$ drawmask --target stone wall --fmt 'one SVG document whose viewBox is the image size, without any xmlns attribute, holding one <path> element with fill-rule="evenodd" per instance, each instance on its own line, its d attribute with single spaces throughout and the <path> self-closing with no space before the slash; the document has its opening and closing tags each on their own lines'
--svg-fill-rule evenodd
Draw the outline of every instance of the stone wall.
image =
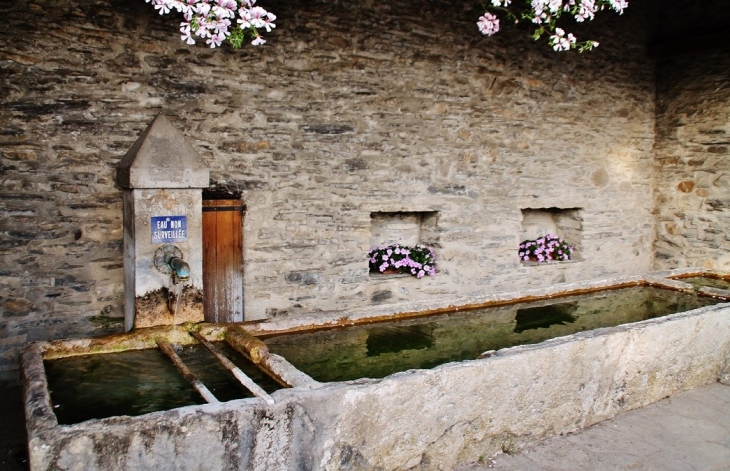
<svg viewBox="0 0 730 471">
<path fill-rule="evenodd" d="M 656 268 L 699 266 L 720 270 L 730 271 L 730 82 L 730 53 L 719 53 L 676 57 L 658 62 L 655 190 L 657 227 L 656 250 Z"/>
<path fill-rule="evenodd" d="M 244 311 L 247 319 L 469 295 L 605 276 L 645 272 L 652 265 L 651 166 L 654 135 L 654 63 L 645 56 L 645 21 L 633 7 L 622 17 L 608 13 L 586 26 L 603 45 L 591 54 L 558 54 L 529 40 L 527 31 L 516 30 L 487 39 L 478 34 L 474 2 L 399 0 L 391 2 L 305 1 L 273 0 L 264 4 L 280 17 L 266 47 L 216 50 L 182 44 L 172 17 L 160 17 L 142 0 L 38 0 L 0 4 L 5 26 L 0 36 L 0 258 L 0 372 L 17 368 L 17 347 L 32 340 L 92 335 L 121 330 L 123 290 L 122 257 L 122 195 L 114 183 L 114 167 L 157 113 L 166 113 L 210 166 L 212 183 L 242 192 L 247 209 L 244 226 Z M 372 243 L 373 213 L 420 213 L 437 224 L 427 232 L 436 249 L 438 275 L 421 279 L 369 275 L 366 254 Z M 522 231 L 522 209 L 554 208 L 576 210 L 582 226 L 581 261 L 538 268 L 521 265 L 516 254 Z"/>
</svg>

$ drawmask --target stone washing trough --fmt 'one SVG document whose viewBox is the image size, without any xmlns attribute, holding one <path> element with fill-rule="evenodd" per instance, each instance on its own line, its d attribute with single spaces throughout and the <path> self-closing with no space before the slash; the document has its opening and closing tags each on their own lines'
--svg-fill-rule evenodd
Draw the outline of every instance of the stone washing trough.
<svg viewBox="0 0 730 471">
<path fill-rule="evenodd" d="M 161 337 L 174 344 L 194 341 L 183 329 L 151 328 L 101 338 L 32 343 L 21 354 L 31 470 L 82 469 L 124 470 L 133 469 L 367 470 L 448 469 L 559 434 L 574 432 L 623 412 L 650 404 L 675 393 L 719 380 L 727 382 L 730 375 L 730 306 L 727 302 L 655 319 L 579 333 L 534 344 L 502 349 L 474 360 L 444 364 L 430 370 L 408 370 L 384 378 L 319 384 L 273 352 L 260 363 L 290 387 L 272 393 L 273 405 L 258 397 L 221 403 L 190 406 L 132 417 L 124 416 L 90 420 L 72 425 L 59 425 L 52 407 L 43 361 L 61 357 L 155 347 L 155 340 Z M 460 300 L 458 305 L 472 306 L 595 290 L 611 286 L 648 284 L 679 290 L 694 289 L 680 279 L 688 275 L 719 275 L 696 269 L 587 282 Z M 423 311 L 442 312 L 449 303 L 413 303 L 394 314 L 370 309 L 359 312 L 320 313 L 315 316 L 243 324 L 247 331 L 256 335 L 407 317 Z M 231 326 L 198 324 L 195 328 L 207 340 L 220 340 Z M 730 292 L 716 288 L 698 289 L 730 301 Z"/>
</svg>

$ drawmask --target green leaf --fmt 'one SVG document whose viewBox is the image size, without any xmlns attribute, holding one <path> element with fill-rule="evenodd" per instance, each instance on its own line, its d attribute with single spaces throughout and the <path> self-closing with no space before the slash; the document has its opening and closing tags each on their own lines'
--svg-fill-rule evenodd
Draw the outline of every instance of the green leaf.
<svg viewBox="0 0 730 471">
<path fill-rule="evenodd" d="M 245 38 L 245 34 L 240 27 L 236 27 L 231 33 L 228 39 L 231 45 L 235 49 L 239 49 L 242 45 Z"/>
</svg>

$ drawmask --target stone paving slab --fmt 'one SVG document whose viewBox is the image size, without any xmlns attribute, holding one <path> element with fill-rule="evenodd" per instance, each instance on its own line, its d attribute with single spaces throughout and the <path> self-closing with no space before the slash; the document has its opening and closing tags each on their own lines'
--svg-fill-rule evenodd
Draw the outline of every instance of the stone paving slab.
<svg viewBox="0 0 730 471">
<path fill-rule="evenodd" d="M 578 433 L 552 438 L 512 455 L 499 455 L 486 463 L 461 466 L 454 471 L 480 471 L 488 469 L 497 469 L 507 471 L 529 470 L 552 471 L 587 470 L 601 471 L 630 470 L 691 470 L 714 471 L 730 470 L 730 386 L 716 383 L 680 393 L 650 406 L 623 414 Z"/>
</svg>

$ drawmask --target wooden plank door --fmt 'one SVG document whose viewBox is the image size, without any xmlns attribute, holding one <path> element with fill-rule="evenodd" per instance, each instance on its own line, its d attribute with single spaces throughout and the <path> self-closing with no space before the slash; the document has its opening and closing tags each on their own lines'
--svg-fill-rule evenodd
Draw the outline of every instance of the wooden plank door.
<svg viewBox="0 0 730 471">
<path fill-rule="evenodd" d="M 239 322 L 243 321 L 243 278 L 242 274 L 243 260 L 243 206 L 241 200 L 203 200 L 203 257 L 204 311 L 205 321 L 221 323 Z"/>
</svg>

